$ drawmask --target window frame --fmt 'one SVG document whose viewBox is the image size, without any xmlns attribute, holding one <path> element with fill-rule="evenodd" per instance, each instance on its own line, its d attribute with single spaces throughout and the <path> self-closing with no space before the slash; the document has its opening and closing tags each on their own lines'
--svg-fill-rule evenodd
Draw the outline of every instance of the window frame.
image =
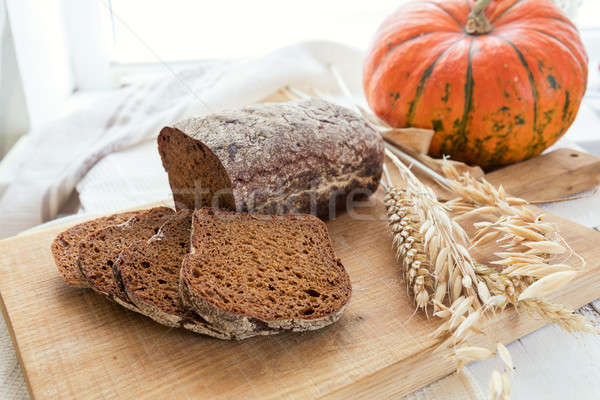
<svg viewBox="0 0 600 400">
<path fill-rule="evenodd" d="M 76 92 L 113 89 L 115 85 L 109 62 L 108 46 L 101 33 L 104 28 L 97 13 L 106 11 L 98 0 L 6 0 L 6 12 L 15 50 L 15 55 L 20 75 L 29 118 L 30 129 L 35 129 L 69 112 L 76 104 Z"/>
</svg>

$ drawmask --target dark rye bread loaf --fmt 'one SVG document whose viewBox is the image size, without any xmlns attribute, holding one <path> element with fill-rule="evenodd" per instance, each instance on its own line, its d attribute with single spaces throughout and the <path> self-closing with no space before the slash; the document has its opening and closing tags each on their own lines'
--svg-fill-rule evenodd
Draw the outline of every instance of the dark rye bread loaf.
<svg viewBox="0 0 600 400">
<path fill-rule="evenodd" d="M 77 260 L 79 253 L 79 246 L 82 240 L 95 231 L 109 226 L 123 223 L 139 213 L 139 211 L 133 211 L 116 214 L 87 221 L 74 226 L 59 234 L 52 243 L 51 250 L 56 265 L 59 272 L 63 279 L 68 285 L 81 288 L 89 286 L 87 282 L 81 273 L 77 264 Z"/>
<path fill-rule="evenodd" d="M 122 251 L 113 267 L 115 278 L 139 312 L 166 326 L 186 328 L 195 332 L 225 339 L 230 336 L 212 328 L 206 321 L 192 311 L 185 309 L 179 295 L 179 280 L 182 258 L 189 253 L 192 212 L 184 209 L 168 220 L 160 229 L 158 233 L 146 241 L 138 241 Z"/>
<path fill-rule="evenodd" d="M 270 334 L 286 330 L 303 331 L 321 328 L 338 320 L 351 297 L 351 284 L 345 269 L 334 253 L 325 224 L 315 217 L 308 215 L 289 215 L 277 216 L 240 214 L 209 209 L 195 210 L 192 227 L 191 253 L 184 258 L 181 271 L 180 292 L 185 305 L 195 311 L 220 331 L 227 332 L 237 339 L 263 334 Z"/>
<path fill-rule="evenodd" d="M 237 110 L 225 111 L 202 118 L 190 119 L 162 129 L 158 139 L 158 147 L 164 168 L 167 172 L 176 207 L 192 209 L 207 206 L 270 214 L 298 212 L 309 213 L 324 218 L 330 217 L 336 208 L 345 207 L 347 195 L 357 200 L 365 198 L 376 190 L 381 174 L 384 155 L 383 139 L 359 115 L 348 109 L 320 100 L 306 100 L 298 102 L 259 104 Z"/>
<path fill-rule="evenodd" d="M 147 240 L 158 232 L 161 226 L 174 214 L 174 210 L 166 207 L 157 207 L 145 211 L 138 214 L 123 224 L 110 226 L 96 231 L 88 236 L 81 243 L 79 249 L 78 265 L 82 274 L 92 289 L 104 295 L 129 309 L 135 309 L 125 293 L 118 285 L 113 275 L 113 266 L 122 250 L 140 240 Z"/>
</svg>

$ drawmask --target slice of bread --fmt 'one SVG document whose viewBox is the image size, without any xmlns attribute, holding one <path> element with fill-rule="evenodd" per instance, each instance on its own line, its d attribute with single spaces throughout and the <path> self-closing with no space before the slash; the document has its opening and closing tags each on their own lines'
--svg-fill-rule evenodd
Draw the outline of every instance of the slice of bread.
<svg viewBox="0 0 600 400">
<path fill-rule="evenodd" d="M 184 210 L 179 212 L 165 223 L 157 234 L 146 241 L 138 241 L 121 252 L 113 267 L 113 271 L 117 280 L 139 312 L 166 326 L 187 328 L 195 332 L 225 339 L 229 336 L 213 328 L 202 318 L 184 307 L 178 292 L 180 270 L 183 257 L 189 253 L 192 211 Z"/>
<path fill-rule="evenodd" d="M 335 256 L 325 224 L 315 217 L 308 215 L 285 215 L 281 216 L 244 214 L 208 209 L 194 211 L 191 240 L 191 253 L 184 258 L 181 271 L 180 293 L 185 305 L 195 311 L 220 331 L 227 332 L 236 339 L 288 330 L 301 331 L 318 329 L 337 321 L 340 317 L 351 296 L 351 285 L 348 275 L 339 259 Z"/>
<path fill-rule="evenodd" d="M 147 240 L 158 232 L 160 228 L 168 219 L 174 215 L 174 210 L 166 207 L 156 207 L 140 213 L 123 224 L 110 226 L 96 231 L 88 236 L 81 243 L 79 249 L 78 265 L 82 274 L 92 289 L 106 296 L 127 308 L 136 310 L 134 305 L 130 302 L 126 294 L 119 286 L 114 278 L 113 266 L 122 250 L 140 240 Z"/>
<path fill-rule="evenodd" d="M 109 226 L 123 223 L 141 212 L 138 211 L 132 211 L 99 218 L 84 222 L 74 226 L 59 234 L 52 243 L 51 250 L 53 256 L 58 270 L 63 279 L 68 285 L 81 288 L 89 286 L 87 282 L 81 273 L 77 264 L 77 260 L 79 253 L 79 246 L 82 240 L 95 231 Z"/>
</svg>

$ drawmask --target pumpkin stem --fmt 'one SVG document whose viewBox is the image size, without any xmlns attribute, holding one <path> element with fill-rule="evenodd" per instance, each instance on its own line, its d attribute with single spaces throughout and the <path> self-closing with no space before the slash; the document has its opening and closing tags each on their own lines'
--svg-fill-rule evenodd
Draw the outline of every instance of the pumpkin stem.
<svg viewBox="0 0 600 400">
<path fill-rule="evenodd" d="M 492 29 L 492 25 L 488 20 L 484 13 L 485 8 L 486 8 L 492 0 L 477 0 L 467 20 L 465 29 L 467 33 L 477 35 L 489 33 Z"/>
</svg>

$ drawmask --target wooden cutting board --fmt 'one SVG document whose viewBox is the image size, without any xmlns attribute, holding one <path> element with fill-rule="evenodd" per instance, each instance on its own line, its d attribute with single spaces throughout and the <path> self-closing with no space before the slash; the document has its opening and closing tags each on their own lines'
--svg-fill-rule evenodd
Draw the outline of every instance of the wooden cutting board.
<svg viewBox="0 0 600 400">
<path fill-rule="evenodd" d="M 49 251 L 51 241 L 64 226 L 0 241 L 0 292 L 3 311 L 33 398 L 253 398 L 295 399 L 316 398 L 340 399 L 355 398 L 398 398 L 452 372 L 456 368 L 443 352 L 434 354 L 430 351 L 436 343 L 427 336 L 436 328 L 436 322 L 413 312 L 414 308 L 394 259 L 379 191 L 374 205 L 364 210 L 359 219 L 344 214 L 327 224 L 336 250 L 349 272 L 354 290 L 350 306 L 337 324 L 316 332 L 255 338 L 240 342 L 227 342 L 195 335 L 185 331 L 163 327 L 138 314 L 123 309 L 88 290 L 72 289 L 63 284 L 56 270 Z M 572 307 L 578 307 L 600 297 L 600 233 L 554 216 L 548 217 L 556 223 L 571 246 L 588 261 L 589 271 L 552 296 L 554 300 Z M 509 310 L 488 322 L 486 330 L 494 341 L 510 342 L 542 326 L 544 322 Z M 508 176 L 503 183 L 508 191 L 525 179 L 521 176 Z M 474 343 L 485 343 L 485 338 L 477 338 Z M 538 190 L 528 195 L 545 195 Z"/>
</svg>

